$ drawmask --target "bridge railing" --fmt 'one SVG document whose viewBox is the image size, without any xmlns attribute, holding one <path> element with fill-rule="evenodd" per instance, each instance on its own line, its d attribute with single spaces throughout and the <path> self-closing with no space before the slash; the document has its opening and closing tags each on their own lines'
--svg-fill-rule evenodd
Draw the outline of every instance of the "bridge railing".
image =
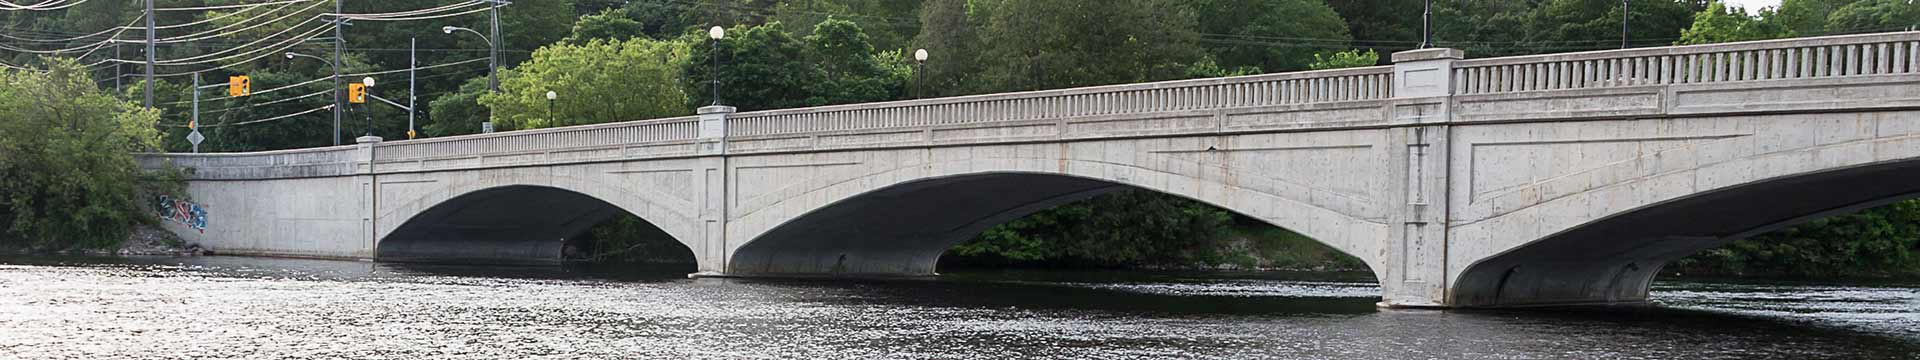
<svg viewBox="0 0 1920 360">
<path fill-rule="evenodd" d="M 728 136 L 755 136 L 1031 120 L 1263 106 L 1388 99 L 1392 97 L 1391 66 L 1161 82 L 919 100 L 749 112 L 728 117 Z"/>
<path fill-rule="evenodd" d="M 698 134 L 697 117 L 678 117 L 664 119 L 516 131 L 442 138 L 385 142 L 378 146 L 374 156 L 379 162 L 416 160 L 449 157 L 476 157 L 507 154 L 516 155 L 661 143 L 692 141 Z"/>
<path fill-rule="evenodd" d="M 329 147 L 242 153 L 216 153 L 194 154 L 173 153 L 163 154 L 137 154 L 136 158 L 141 168 L 152 170 L 162 169 L 168 164 L 193 171 L 189 176 L 198 179 L 243 179 L 342 176 L 355 174 L 356 166 L 354 156 L 356 148 L 352 146 Z"/>
<path fill-rule="evenodd" d="M 1889 33 L 1636 49 L 1462 60 L 1454 63 L 1454 95 L 1468 95 L 1553 90 L 1604 88 L 1649 85 L 1720 83 L 1768 80 L 1822 78 L 1865 75 L 1920 73 L 1920 32 Z"/>
</svg>

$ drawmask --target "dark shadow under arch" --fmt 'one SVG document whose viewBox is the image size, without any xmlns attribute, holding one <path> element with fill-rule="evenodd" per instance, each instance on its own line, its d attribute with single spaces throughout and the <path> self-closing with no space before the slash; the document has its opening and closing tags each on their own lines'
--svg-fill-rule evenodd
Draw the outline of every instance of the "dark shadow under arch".
<svg viewBox="0 0 1920 360">
<path fill-rule="evenodd" d="M 1646 302 L 1650 283 L 1667 262 L 1735 240 L 1825 217 L 1849 213 L 1920 196 L 1920 161 L 1900 161 L 1816 172 L 1709 191 L 1599 219 L 1472 264 L 1457 277 L 1448 301 L 1455 306 L 1468 307 L 1638 302 Z"/>
<path fill-rule="evenodd" d="M 994 226 L 1064 204 L 1124 190 L 1155 191 L 1103 180 L 1051 173 L 1011 172 L 990 172 L 915 180 L 865 192 L 816 209 L 775 227 L 737 249 L 727 263 L 727 273 L 740 276 L 913 276 L 934 275 L 939 258 L 946 250 Z M 1200 201 L 1229 211 L 1246 214 L 1221 204 Z"/>
<path fill-rule="evenodd" d="M 383 261 L 496 264 L 557 264 L 562 262 L 566 238 L 580 235 L 593 226 L 618 216 L 634 216 L 617 206 L 591 196 L 568 190 L 543 186 L 514 185 L 482 189 L 448 199 L 408 219 L 378 243 L 376 258 Z M 692 258 L 691 249 L 686 249 L 686 258 Z"/>
</svg>

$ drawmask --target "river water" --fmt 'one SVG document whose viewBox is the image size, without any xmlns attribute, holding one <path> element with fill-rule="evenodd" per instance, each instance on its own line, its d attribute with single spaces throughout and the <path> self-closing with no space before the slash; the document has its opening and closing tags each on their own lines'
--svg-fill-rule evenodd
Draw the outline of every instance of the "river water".
<svg viewBox="0 0 1920 360">
<path fill-rule="evenodd" d="M 756 358 L 1045 359 L 1223 358 L 1320 359 L 1920 359 L 1920 287 L 1894 284 L 1846 285 L 1660 282 L 1653 295 L 1661 307 L 1635 310 L 1539 311 L 1413 311 L 1376 309 L 1377 289 L 1366 274 L 1210 274 L 1014 271 L 953 273 L 934 280 L 844 282 L 683 278 L 684 269 L 585 269 L 417 266 L 356 262 L 220 257 L 190 258 L 0 258 L 0 358 L 53 359 L 144 358 L 301 358 L 411 359 L 430 358 Z"/>
</svg>

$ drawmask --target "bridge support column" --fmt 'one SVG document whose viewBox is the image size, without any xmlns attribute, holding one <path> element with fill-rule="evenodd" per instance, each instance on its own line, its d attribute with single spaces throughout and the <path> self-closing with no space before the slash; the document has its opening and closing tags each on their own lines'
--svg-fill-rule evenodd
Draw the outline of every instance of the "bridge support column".
<svg viewBox="0 0 1920 360">
<path fill-rule="evenodd" d="M 728 256 L 727 224 L 728 220 L 728 168 L 726 154 L 727 117 L 736 111 L 735 107 L 715 105 L 698 108 L 699 132 L 696 145 L 702 157 L 699 161 L 696 187 L 699 195 L 699 244 L 694 250 L 698 264 L 699 275 L 717 275 L 725 272 Z"/>
<path fill-rule="evenodd" d="M 379 206 L 379 188 L 375 163 L 375 151 L 383 139 L 377 136 L 369 135 L 357 138 L 353 158 L 355 165 L 355 183 L 361 191 L 361 229 L 357 232 L 362 234 L 364 246 L 355 254 L 364 259 L 373 259 L 378 257 L 379 226 L 378 222 Z"/>
<path fill-rule="evenodd" d="M 1395 98 L 1390 114 L 1394 128 L 1388 130 L 1387 150 L 1394 166 L 1390 167 L 1385 209 L 1391 226 L 1384 244 L 1386 260 L 1384 269 L 1375 269 L 1382 285 L 1383 305 L 1399 307 L 1447 307 L 1447 288 L 1446 258 L 1448 243 L 1450 150 L 1451 126 L 1452 63 L 1463 57 L 1462 51 L 1454 49 L 1423 49 L 1393 54 Z"/>
</svg>

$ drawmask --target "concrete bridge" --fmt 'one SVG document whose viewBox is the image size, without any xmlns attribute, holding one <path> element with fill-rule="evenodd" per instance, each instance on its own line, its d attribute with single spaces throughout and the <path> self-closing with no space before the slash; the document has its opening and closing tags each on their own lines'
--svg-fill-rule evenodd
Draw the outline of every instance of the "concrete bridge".
<svg viewBox="0 0 1920 360">
<path fill-rule="evenodd" d="M 724 107 L 702 108 L 697 116 L 504 133 L 259 153 L 142 155 L 144 166 L 176 165 L 191 169 L 190 202 L 206 213 L 203 225 L 172 225 L 182 236 L 224 253 L 399 260 L 549 261 L 560 257 L 561 240 L 622 211 L 651 222 L 691 249 L 703 274 L 741 276 L 931 275 L 942 251 L 988 227 L 1063 203 L 1122 189 L 1145 189 L 1195 199 L 1302 233 L 1366 261 L 1382 284 L 1384 303 L 1397 306 L 1461 307 L 1640 302 L 1662 264 L 1698 250 L 1815 218 L 1916 197 L 1920 184 L 1920 33 L 1908 32 L 1710 45 L 1477 59 L 1447 48 L 1396 53 L 1390 66 L 740 113 Z"/>
</svg>

